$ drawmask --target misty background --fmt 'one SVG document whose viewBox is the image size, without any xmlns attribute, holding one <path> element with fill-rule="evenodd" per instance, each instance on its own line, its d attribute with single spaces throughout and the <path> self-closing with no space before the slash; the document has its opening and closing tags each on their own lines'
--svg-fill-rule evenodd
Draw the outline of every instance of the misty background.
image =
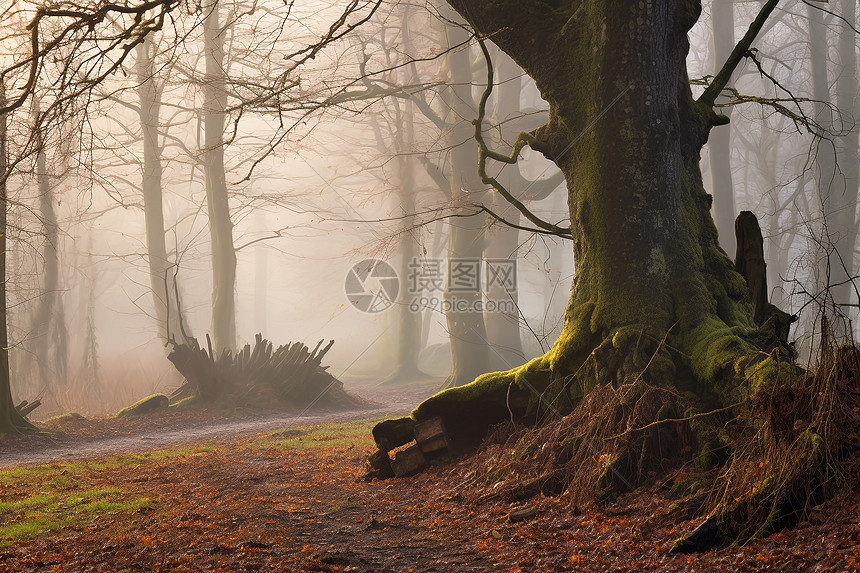
<svg viewBox="0 0 860 573">
<path fill-rule="evenodd" d="M 298 2 L 288 11 L 236 0 L 205 4 L 200 12 L 178 12 L 88 98 L 59 104 L 61 79 L 85 73 L 50 61 L 40 95 L 9 117 L 9 153 L 15 168 L 7 182 L 10 201 L 7 273 L 12 384 L 15 400 L 43 398 L 37 419 L 68 410 L 96 416 L 111 413 L 141 397 L 176 387 L 182 381 L 166 358 L 166 336 L 213 337 L 226 347 L 239 348 L 258 333 L 277 344 L 336 340 L 325 361 L 347 385 L 434 378 L 462 383 L 490 369 L 507 369 L 545 352 L 559 334 L 576 264 L 564 239 L 509 228 L 475 206 L 482 205 L 516 223 L 520 216 L 479 182 L 472 122 L 486 79 L 486 65 L 475 42 L 447 7 L 435 2 L 388 2 L 376 10 L 356 2 L 344 22 L 367 21 L 308 53 L 346 10 L 340 3 Z M 838 305 L 858 304 L 853 282 L 857 242 L 858 100 L 856 32 L 856 1 L 841 0 L 827 13 L 790 1 L 757 41 L 758 50 L 733 78 L 734 96 L 725 98 L 732 125 L 716 128 L 702 161 L 723 248 L 734 258 L 733 218 L 743 209 L 757 214 L 764 234 L 771 303 L 801 316 L 793 331 L 802 358 L 816 331 L 817 296 L 830 286 Z M 511 292 L 489 292 L 484 283 L 472 299 L 514 299 L 516 312 L 484 313 L 476 327 L 438 307 L 410 311 L 403 297 L 382 312 L 361 312 L 348 299 L 344 284 L 351 267 L 367 259 L 385 260 L 397 271 L 402 295 L 409 283 L 407 263 L 414 258 L 446 262 L 450 259 L 515 259 L 517 283 Z M 519 130 L 532 130 L 546 120 L 546 107 L 530 79 L 495 49 L 496 83 L 484 128 L 492 147 L 507 154 Z M 712 1 L 690 36 L 689 75 L 694 81 L 713 73 L 759 8 L 757 3 Z M 565 185 L 553 163 L 527 149 L 518 165 L 492 169 L 537 214 L 552 222 L 568 219 Z M 19 0 L 1 16 L 0 62 L 5 69 L 26 53 L 32 6 Z M 161 205 L 162 255 L 153 249 L 154 201 Z M 229 263 L 235 252 L 235 281 L 213 277 L 213 267 Z M 451 365 L 450 340 L 470 359 Z M 816 135 L 791 116 L 813 118 L 821 128 Z M 16 78 L 6 78 L 7 97 L 14 97 Z M 426 376 L 410 373 L 409 355 Z M 94 57 L 81 65 L 105 66 Z"/>
</svg>

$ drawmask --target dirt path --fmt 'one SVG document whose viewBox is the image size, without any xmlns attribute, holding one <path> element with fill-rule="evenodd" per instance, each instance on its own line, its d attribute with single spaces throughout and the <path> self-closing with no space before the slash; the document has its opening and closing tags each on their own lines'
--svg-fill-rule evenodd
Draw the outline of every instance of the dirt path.
<svg viewBox="0 0 860 573">
<path fill-rule="evenodd" d="M 426 382 L 409 385 L 386 387 L 366 383 L 350 385 L 347 390 L 352 394 L 368 401 L 368 407 L 342 411 L 318 411 L 270 414 L 239 419 L 226 419 L 203 421 L 192 416 L 185 420 L 181 413 L 130 420 L 127 424 L 115 419 L 96 419 L 80 423 L 77 428 L 81 431 L 84 423 L 90 429 L 101 424 L 108 435 L 98 435 L 99 432 L 77 432 L 73 425 L 64 431 L 0 441 L 0 469 L 24 465 L 74 461 L 130 452 L 142 452 L 179 445 L 219 442 L 248 438 L 258 434 L 298 426 L 344 422 L 358 419 L 406 415 L 424 398 L 434 393 L 438 388 L 439 381 L 431 380 Z"/>
</svg>

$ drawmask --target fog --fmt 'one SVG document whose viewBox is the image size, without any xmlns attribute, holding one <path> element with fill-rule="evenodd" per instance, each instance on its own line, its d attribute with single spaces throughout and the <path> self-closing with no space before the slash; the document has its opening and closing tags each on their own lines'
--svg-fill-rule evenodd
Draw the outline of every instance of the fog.
<svg viewBox="0 0 860 573">
<path fill-rule="evenodd" d="M 408 261 L 425 262 L 419 274 L 426 281 L 435 262 L 449 271 L 451 260 L 483 260 L 481 284 L 470 301 L 515 303 L 514 309 L 483 317 L 486 347 L 484 364 L 493 369 L 513 367 L 548 350 L 559 334 L 575 268 L 570 240 L 506 227 L 472 205 L 484 205 L 513 221 L 514 211 L 478 180 L 472 122 L 485 85 L 486 67 L 477 45 L 450 10 L 434 3 L 357 4 L 344 21 L 355 29 L 339 28 L 321 41 L 346 8 L 339 3 L 297 2 L 289 13 L 283 6 L 237 1 L 220 3 L 221 74 L 206 69 L 206 56 L 218 51 L 205 36 L 203 22 L 212 9 L 178 11 L 91 90 L 67 98 L 85 78 L 97 76 L 118 58 L 119 49 L 101 54 L 95 44 L 61 43 L 55 58 L 42 61 L 33 97 L 9 115 L 9 237 L 7 267 L 9 347 L 15 401 L 43 399 L 35 419 L 69 411 L 105 416 L 152 392 L 169 392 L 183 380 L 166 358 L 165 334 L 177 336 L 176 313 L 181 312 L 185 332 L 202 342 L 213 329 L 213 240 L 206 168 L 212 149 L 222 150 L 236 272 L 234 284 L 224 286 L 235 303 L 235 336 L 226 344 L 239 349 L 259 332 L 274 343 L 336 341 L 323 362 L 349 386 L 383 384 L 402 364 L 402 352 L 423 352 L 417 365 L 441 386 L 452 373 L 448 342 L 468 337 L 453 332 L 442 302 L 444 282 L 417 288 Z M 790 2 L 756 43 L 761 71 L 750 58 L 735 75 L 730 133 L 729 172 L 732 218 L 744 209 L 755 212 L 763 229 L 771 302 L 802 317 L 792 332 L 804 357 L 816 329 L 811 294 L 842 279 L 822 275 L 822 262 L 837 248 L 851 276 L 856 255 L 856 174 L 857 130 L 853 119 L 858 110 L 857 81 L 838 94 L 840 78 L 858 73 L 838 43 L 839 19 L 825 15 L 822 54 L 804 3 Z M 532 130 L 546 120 L 546 107 L 532 81 L 494 48 L 497 84 L 483 129 L 493 148 L 507 154 L 519 130 Z M 518 190 L 532 211 L 546 221 L 569 223 L 566 191 L 555 165 L 527 148 L 516 166 L 491 166 L 492 174 Z M 29 3 L 18 1 L 0 19 L 0 41 L 8 102 L 26 86 L 26 67 L 13 68 L 29 54 L 24 26 L 35 16 Z M 154 158 L 159 165 L 167 271 L 153 279 L 143 188 Z M 353 266 L 369 259 L 388 262 L 397 274 L 398 299 L 386 302 L 389 283 L 373 275 L 362 282 L 367 294 L 385 295 L 369 310 L 347 283 Z M 689 75 L 695 80 L 715 73 L 709 1 L 703 17 L 690 34 Z M 515 282 L 499 291 L 487 283 L 492 261 L 515 261 Z M 824 108 L 814 103 L 813 65 L 824 66 L 834 96 Z M 734 5 L 734 38 L 740 38 L 758 7 L 754 2 Z M 142 106 L 154 104 L 157 157 L 148 156 Z M 797 118 L 806 114 L 835 134 L 825 146 Z M 207 121 L 223 114 L 223 130 L 215 147 L 206 147 Z M 821 179 L 838 183 L 839 204 L 828 212 Z M 452 226 L 471 236 L 465 252 L 452 251 Z M 71 22 L 59 17 L 42 25 L 46 38 Z M 411 313 L 416 343 L 408 349 L 403 313 Z M 501 337 L 504 321 L 510 322 L 521 349 Z M 702 159 L 706 187 L 714 189 L 708 152 Z M 54 291 L 46 282 L 52 263 L 59 270 Z M 164 298 L 170 319 L 161 319 L 155 301 Z M 848 289 L 840 303 L 857 304 L 856 291 Z M 141 87 L 151 86 L 152 101 L 143 103 Z M 49 321 L 38 318 L 49 299 Z M 732 238 L 722 246 L 734 258 Z"/>
</svg>

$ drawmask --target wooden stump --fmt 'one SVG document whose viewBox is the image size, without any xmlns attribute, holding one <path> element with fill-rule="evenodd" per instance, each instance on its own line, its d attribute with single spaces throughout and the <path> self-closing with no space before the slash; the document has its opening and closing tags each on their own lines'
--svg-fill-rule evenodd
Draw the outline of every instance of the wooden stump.
<svg viewBox="0 0 860 573">
<path fill-rule="evenodd" d="M 754 320 L 756 325 L 771 333 L 790 354 L 794 355 L 793 345 L 789 343 L 789 333 L 791 324 L 797 320 L 797 316 L 786 313 L 769 302 L 762 234 L 756 217 L 751 211 L 742 211 L 736 219 L 735 228 L 737 247 L 735 262 L 735 268 L 744 278 L 748 286 L 754 306 Z"/>
<path fill-rule="evenodd" d="M 735 220 L 735 230 L 737 245 L 735 264 L 736 271 L 743 276 L 747 283 L 754 305 L 754 317 L 757 325 L 761 326 L 766 321 L 769 302 L 762 234 L 756 217 L 751 211 L 742 211 Z"/>
</svg>

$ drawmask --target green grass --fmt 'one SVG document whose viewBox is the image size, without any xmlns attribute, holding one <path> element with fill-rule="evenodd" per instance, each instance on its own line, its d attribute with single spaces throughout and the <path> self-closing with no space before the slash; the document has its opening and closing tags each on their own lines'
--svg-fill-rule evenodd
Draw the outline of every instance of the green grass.
<svg viewBox="0 0 860 573">
<path fill-rule="evenodd" d="M 116 488 L 102 488 L 92 489 L 86 476 L 121 469 L 132 469 L 146 464 L 167 462 L 177 458 L 208 454 L 214 451 L 213 446 L 201 446 L 168 449 L 139 454 L 129 454 L 85 461 L 9 469 L 0 471 L 0 485 L 33 492 L 17 499 L 0 498 L 0 549 L 17 540 L 31 538 L 57 531 L 67 527 L 89 523 L 106 514 L 131 513 L 152 508 L 157 502 L 146 496 L 126 492 Z"/>
<path fill-rule="evenodd" d="M 65 528 L 86 525 L 107 514 L 128 514 L 153 508 L 158 502 L 146 496 L 114 488 L 92 488 L 89 476 L 100 473 L 133 468 L 152 463 L 167 463 L 178 458 L 211 454 L 215 449 L 212 445 L 159 450 L 140 454 L 128 454 L 75 462 L 0 470 L 0 486 L 11 486 L 19 495 L 18 499 L 0 498 L 0 549 L 16 541 L 54 533 Z M 379 418 L 368 418 L 338 424 L 312 425 L 290 428 L 248 443 L 247 447 L 254 449 L 304 450 L 314 448 L 328 448 L 371 447 L 375 444 L 370 433 Z M 348 499 L 342 503 L 333 502 L 332 510 L 358 506 L 357 502 Z"/>
<path fill-rule="evenodd" d="M 16 500 L 0 502 L 0 547 L 4 547 L 15 541 L 36 537 L 71 526 L 88 523 L 105 514 L 118 513 L 132 513 L 150 508 L 155 505 L 156 501 L 144 496 L 137 496 L 115 488 L 102 488 L 78 491 L 41 493 Z"/>
<path fill-rule="evenodd" d="M 289 428 L 272 434 L 260 440 L 250 443 L 249 447 L 257 449 L 272 448 L 287 450 L 300 450 L 324 447 L 322 448 L 372 447 L 374 443 L 371 433 L 373 426 L 378 422 L 378 418 L 372 418 L 336 424 L 302 426 Z"/>
<path fill-rule="evenodd" d="M 177 458 L 208 454 L 216 450 L 213 446 L 197 446 L 159 450 L 138 454 L 125 454 L 101 459 L 97 458 L 89 461 L 71 462 L 67 463 L 15 468 L 0 471 L 0 485 L 8 486 L 23 482 L 42 482 L 48 479 L 48 484 L 57 488 L 71 485 L 71 478 L 86 473 L 137 467 L 148 463 L 168 461 Z"/>
</svg>

